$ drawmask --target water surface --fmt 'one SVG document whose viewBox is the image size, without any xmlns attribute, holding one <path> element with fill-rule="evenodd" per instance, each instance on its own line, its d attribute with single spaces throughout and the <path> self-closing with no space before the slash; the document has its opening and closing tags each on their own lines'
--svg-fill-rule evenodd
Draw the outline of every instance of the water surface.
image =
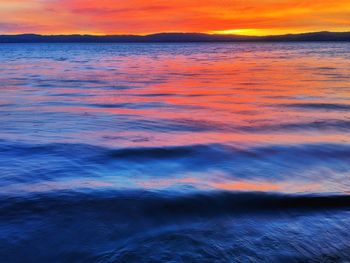
<svg viewBox="0 0 350 263">
<path fill-rule="evenodd" d="M 350 195 L 350 44 L 346 43 L 220 44 L 0 44 L 0 255 L 4 262 L 266 262 L 343 262 L 350 257 Z"/>
</svg>

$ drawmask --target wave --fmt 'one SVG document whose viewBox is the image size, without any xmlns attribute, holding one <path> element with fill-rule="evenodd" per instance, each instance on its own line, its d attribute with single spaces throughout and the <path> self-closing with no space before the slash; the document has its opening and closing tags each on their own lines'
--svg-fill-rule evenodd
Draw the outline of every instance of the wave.
<svg viewBox="0 0 350 263">
<path fill-rule="evenodd" d="M 157 108 L 172 107 L 170 106 L 172 105 L 161 102 L 145 102 L 141 103 L 120 103 L 108 104 L 104 103 L 98 104 L 87 104 L 86 106 L 90 107 L 105 108 L 119 108 L 138 109 L 142 109 Z"/>
<path fill-rule="evenodd" d="M 310 158 L 311 160 L 317 158 L 335 158 L 348 160 L 350 157 L 350 144 L 327 143 L 285 144 L 260 145 L 246 146 L 235 146 L 217 143 L 207 144 L 194 144 L 174 146 L 144 147 L 114 148 L 98 146 L 87 144 L 61 143 L 45 144 L 34 144 L 22 143 L 0 140 L 0 154 L 6 154 L 6 156 L 17 155 L 32 155 L 39 154 L 48 155 L 46 154 L 64 155 L 69 154 L 70 157 L 77 158 L 88 156 L 95 156 L 100 158 L 115 159 L 159 159 L 157 158 L 168 159 L 190 157 L 206 158 L 210 156 L 216 159 L 225 157 L 230 159 L 245 158 L 264 159 L 272 156 L 285 157 L 301 156 Z"/>
<path fill-rule="evenodd" d="M 111 150 L 107 152 L 107 159 L 135 161 L 147 161 L 163 159 L 174 160 L 184 158 L 188 161 L 187 165 L 193 164 L 200 170 L 213 164 L 227 163 L 229 161 L 236 164 L 236 167 L 243 166 L 248 163 L 257 162 L 268 160 L 278 162 L 290 163 L 299 162 L 299 167 L 307 160 L 308 164 L 323 162 L 327 160 L 350 161 L 350 145 L 328 144 L 313 144 L 291 145 L 271 145 L 247 147 L 237 147 L 220 144 L 208 144 L 200 145 L 171 146 L 165 147 L 140 147 L 120 149 Z M 275 164 L 272 161 L 272 166 Z"/>
<path fill-rule="evenodd" d="M 291 104 L 280 104 L 279 106 L 287 107 L 292 108 L 308 109 L 313 110 L 328 110 L 345 111 L 349 111 L 350 109 L 350 105 L 346 104 L 332 103 L 295 103 Z"/>
<path fill-rule="evenodd" d="M 29 199 L 0 199 L 0 224 L 3 224 L 0 254 L 6 262 L 16 262 L 24 256 L 31 262 L 43 261 L 86 262 L 182 262 L 186 259 L 190 262 L 218 262 L 247 261 L 267 262 L 265 259 L 275 262 L 286 261 L 294 262 L 298 257 L 302 263 L 312 258 L 324 259 L 335 252 L 345 259 L 350 255 L 348 249 L 345 255 L 340 252 L 347 247 L 349 236 L 346 231 L 349 227 L 348 212 L 350 205 L 350 196 L 340 195 L 308 196 L 254 193 L 210 192 L 179 196 L 168 193 L 134 192 L 113 192 L 115 193 L 88 195 L 63 193 L 59 195 L 47 195 L 33 196 Z M 320 250 L 320 246 L 315 246 L 315 242 L 320 245 L 331 250 Z"/>
<path fill-rule="evenodd" d="M 211 146 L 199 145 L 190 145 L 188 146 L 184 146 L 162 147 L 148 147 L 130 148 L 114 150 L 110 151 L 108 155 L 113 158 L 124 159 L 164 159 L 181 158 L 195 155 L 201 152 L 206 152 L 204 151 L 210 150 Z"/>
<path fill-rule="evenodd" d="M 251 125 L 247 126 L 243 125 L 236 125 L 222 122 L 206 121 L 197 121 L 182 119 L 167 123 L 166 122 L 166 126 L 170 127 L 174 126 L 174 130 L 189 131 L 196 131 L 201 132 L 206 131 L 210 131 L 246 133 L 262 133 L 285 132 L 314 131 L 328 131 L 332 130 L 335 131 L 346 132 L 350 130 L 350 120 L 332 119 L 324 119 L 316 120 L 308 122 L 288 122 L 276 124 L 256 125 Z"/>
<path fill-rule="evenodd" d="M 310 122 L 289 123 L 274 125 L 270 125 L 258 127 L 256 130 L 261 132 L 268 131 L 266 132 L 277 131 L 327 131 L 332 130 L 337 131 L 346 132 L 350 130 L 350 121 L 346 120 L 331 119 L 329 120 L 318 120 Z M 255 129 L 254 127 L 250 127 L 246 129 L 253 132 Z"/>
<path fill-rule="evenodd" d="M 56 162 L 70 159 L 70 161 L 77 161 L 81 164 L 85 163 L 89 164 L 97 164 L 101 165 L 105 163 L 116 162 L 140 162 L 145 161 L 150 164 L 151 161 L 166 160 L 172 161 L 185 166 L 191 166 L 191 169 L 200 170 L 210 166 L 223 164 L 227 165 L 232 164 L 237 168 L 250 164 L 268 161 L 272 168 L 279 163 L 284 163 L 284 169 L 289 168 L 285 165 L 290 164 L 298 163 L 298 167 L 315 164 L 321 164 L 325 166 L 339 165 L 339 162 L 349 163 L 350 159 L 350 144 L 344 144 L 319 143 L 309 144 L 293 144 L 241 146 L 226 145 L 217 143 L 213 144 L 196 144 L 173 146 L 147 147 L 111 148 L 86 144 L 55 143 L 53 144 L 29 144 L 6 141 L 0 141 L 0 160 L 6 160 L 10 162 L 11 158 L 15 159 L 28 157 L 32 162 L 33 158 L 44 159 L 49 164 L 51 159 Z"/>
<path fill-rule="evenodd" d="M 83 144 L 75 144 L 63 143 L 36 145 L 2 141 L 0 145 L 0 161 L 2 165 L 0 195 L 24 196 L 33 193 L 42 193 L 66 190 L 71 191 L 79 191 L 83 190 L 89 192 L 115 189 L 144 189 L 161 190 L 168 189 L 192 192 L 196 190 L 210 189 L 231 190 L 255 190 L 291 192 L 324 192 L 331 191 L 344 192 L 348 188 L 347 172 L 350 168 L 350 144 L 328 144 L 324 143 L 310 144 L 256 145 L 199 144 L 172 146 L 116 148 L 112 148 Z"/>
<path fill-rule="evenodd" d="M 273 213 L 294 210 L 307 212 L 337 209 L 350 209 L 350 195 L 338 194 L 289 194 L 254 192 L 237 192 L 215 191 L 199 192 L 191 194 L 178 194 L 170 192 L 130 191 L 114 191 L 91 194 L 78 193 L 62 191 L 51 194 L 30 195 L 26 198 L 4 197 L 0 198 L 0 217 L 9 217 L 20 214 L 37 214 L 51 212 L 65 213 L 69 210 L 78 211 L 100 211 L 101 215 L 105 213 L 110 214 L 118 214 L 118 217 L 123 217 L 127 218 L 131 215 L 136 217 L 163 218 L 167 218 L 171 221 L 175 218 L 190 218 L 194 216 L 208 216 L 210 217 L 231 214 L 254 213 Z"/>
</svg>

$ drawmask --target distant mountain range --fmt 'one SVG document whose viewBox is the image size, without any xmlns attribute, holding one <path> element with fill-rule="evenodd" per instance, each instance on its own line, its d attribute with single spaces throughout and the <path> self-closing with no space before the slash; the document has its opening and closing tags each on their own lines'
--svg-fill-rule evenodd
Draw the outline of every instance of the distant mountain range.
<svg viewBox="0 0 350 263">
<path fill-rule="evenodd" d="M 0 35 L 0 43 L 85 43 L 153 43 L 176 42 L 180 43 L 189 42 L 296 42 L 341 41 L 350 41 L 350 32 L 318 32 L 298 34 L 293 34 L 270 36 L 254 36 L 232 35 L 207 34 L 199 33 L 162 33 L 143 36 L 135 35 L 108 35 L 104 36 L 88 35 L 43 35 L 31 34 L 9 35 Z"/>
</svg>

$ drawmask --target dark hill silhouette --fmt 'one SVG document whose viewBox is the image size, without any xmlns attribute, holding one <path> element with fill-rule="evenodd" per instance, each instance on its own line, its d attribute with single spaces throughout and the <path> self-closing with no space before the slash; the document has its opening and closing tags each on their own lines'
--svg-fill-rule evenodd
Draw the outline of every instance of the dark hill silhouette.
<svg viewBox="0 0 350 263">
<path fill-rule="evenodd" d="M 9 35 L 0 35 L 0 43 L 150 43 L 173 42 L 253 42 L 291 42 L 344 41 L 350 41 L 350 32 L 318 32 L 298 34 L 292 34 L 272 36 L 253 36 L 231 35 L 208 34 L 198 33 L 162 33 L 143 36 L 133 35 L 108 35 L 104 36 L 88 35 L 45 35 L 31 34 Z"/>
</svg>

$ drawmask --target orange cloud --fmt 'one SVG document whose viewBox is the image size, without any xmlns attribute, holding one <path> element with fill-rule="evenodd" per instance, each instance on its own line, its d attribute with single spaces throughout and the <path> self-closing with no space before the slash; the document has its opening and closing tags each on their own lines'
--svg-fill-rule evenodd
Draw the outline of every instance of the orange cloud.
<svg viewBox="0 0 350 263">
<path fill-rule="evenodd" d="M 26 33 L 30 32 L 48 34 L 88 33 L 99 34 L 145 34 L 159 32 L 209 32 L 255 34 L 269 34 L 288 33 L 325 30 L 340 31 L 350 30 L 350 2 L 346 0 L 335 0 L 331 2 L 324 0 L 313 1 L 309 0 L 214 0 L 178 0 L 174 1 L 164 0 L 131 0 L 125 1 L 105 0 L 13 0 L 0 0 L 0 33 Z"/>
</svg>

